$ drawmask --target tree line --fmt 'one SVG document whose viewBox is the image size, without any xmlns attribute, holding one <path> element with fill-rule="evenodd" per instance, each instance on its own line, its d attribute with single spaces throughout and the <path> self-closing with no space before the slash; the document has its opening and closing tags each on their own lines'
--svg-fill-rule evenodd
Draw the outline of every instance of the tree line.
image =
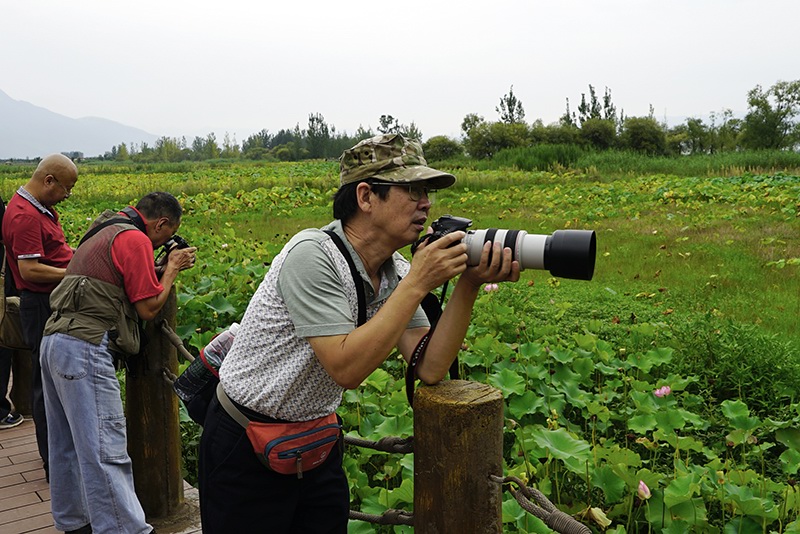
<svg viewBox="0 0 800 534">
<path fill-rule="evenodd" d="M 796 119 L 800 112 L 800 80 L 778 82 L 766 90 L 759 85 L 747 92 L 748 110 L 744 118 L 736 118 L 729 109 L 711 113 L 707 122 L 700 118 L 690 118 L 673 127 L 657 121 L 651 104 L 649 116 L 627 117 L 613 102 L 610 88 L 606 88 L 601 96 L 591 84 L 587 93 L 582 93 L 579 104 L 573 111 L 567 97 L 565 112 L 556 123 L 546 125 L 539 119 L 526 124 L 524 107 L 511 88 L 500 100 L 496 110 L 499 120 L 489 121 L 475 113 L 466 115 L 461 124 L 462 137 L 456 140 L 440 134 L 425 140 L 424 147 L 429 160 L 437 160 L 466 156 L 479 159 L 490 158 L 500 150 L 542 144 L 583 146 L 598 150 L 621 149 L 652 155 L 674 155 L 707 154 L 731 151 L 768 149 L 793 150 L 800 146 L 800 125 Z M 265 128 L 239 143 L 226 133 L 220 144 L 213 132 L 189 141 L 185 138 L 160 137 L 152 146 L 147 143 L 114 145 L 101 159 L 142 162 L 171 162 L 195 160 L 238 159 L 290 161 L 337 158 L 342 152 L 362 139 L 377 134 L 370 128 L 359 127 L 352 135 L 339 131 L 319 113 L 310 113 L 305 128 L 282 129 L 273 134 Z M 422 140 L 424 136 L 414 122 L 404 124 L 391 115 L 382 115 L 378 121 L 377 133 L 399 133 Z"/>
</svg>

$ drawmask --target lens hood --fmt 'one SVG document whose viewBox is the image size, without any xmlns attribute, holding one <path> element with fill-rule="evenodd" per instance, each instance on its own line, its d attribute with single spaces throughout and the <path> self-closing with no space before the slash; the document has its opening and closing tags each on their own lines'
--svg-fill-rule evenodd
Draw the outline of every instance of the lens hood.
<svg viewBox="0 0 800 534">
<path fill-rule="evenodd" d="M 596 257 L 596 233 L 591 230 L 556 230 L 552 235 L 547 237 L 545 244 L 544 263 L 544 268 L 549 271 L 553 276 L 581 280 L 591 280 L 593 276 Z"/>
</svg>

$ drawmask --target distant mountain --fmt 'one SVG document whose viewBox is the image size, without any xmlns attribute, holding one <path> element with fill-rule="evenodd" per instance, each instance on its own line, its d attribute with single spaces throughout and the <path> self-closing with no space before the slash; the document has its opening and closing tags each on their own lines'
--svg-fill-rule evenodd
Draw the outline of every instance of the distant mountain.
<svg viewBox="0 0 800 534">
<path fill-rule="evenodd" d="M 159 136 L 106 119 L 91 117 L 73 119 L 23 101 L 14 100 L 0 89 L 0 159 L 21 158 L 34 158 L 57 152 L 81 152 L 87 157 L 102 155 L 116 145 L 146 142 L 152 144 Z"/>
</svg>

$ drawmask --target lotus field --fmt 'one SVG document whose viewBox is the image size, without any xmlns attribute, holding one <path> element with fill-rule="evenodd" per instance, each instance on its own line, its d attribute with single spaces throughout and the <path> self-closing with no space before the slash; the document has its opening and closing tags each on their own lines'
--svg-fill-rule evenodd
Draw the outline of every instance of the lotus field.
<svg viewBox="0 0 800 534">
<path fill-rule="evenodd" d="M 473 228 L 513 228 L 544 235 L 563 228 L 596 229 L 598 242 L 596 271 L 592 282 L 557 279 L 545 271 L 524 271 L 520 283 L 487 286 L 479 298 L 459 361 L 462 378 L 491 384 L 505 397 L 504 474 L 518 476 L 597 532 L 737 533 L 800 532 L 800 398 L 800 176 L 781 174 L 715 177 L 629 176 L 614 179 L 576 173 L 455 170 L 457 186 L 437 193 L 430 220 L 447 213 L 473 219 Z M 195 354 L 217 332 L 241 318 L 249 300 L 281 247 L 296 230 L 328 223 L 338 175 L 336 162 L 306 162 L 290 164 L 207 164 L 166 167 L 83 166 L 73 197 L 58 207 L 69 242 L 75 245 L 93 218 L 105 208 L 119 209 L 151 190 L 168 190 L 178 196 L 186 212 L 179 233 L 198 248 L 198 265 L 178 277 L 178 333 Z M 358 389 L 346 391 L 340 411 L 347 432 L 370 440 L 413 434 L 413 413 L 405 398 L 402 357 L 395 354 Z M 344 464 L 350 479 L 352 508 L 377 515 L 389 508 L 413 508 L 413 457 L 348 447 Z M 502 511 L 505 532 L 551 532 L 541 521 L 526 513 L 505 490 Z M 195 481 L 199 428 L 186 417 L 182 424 L 186 478 Z M 30 169 L 0 174 L 3 198 L 28 178 Z M 412 532 L 411 527 L 382 527 L 353 520 L 350 532 Z"/>
</svg>

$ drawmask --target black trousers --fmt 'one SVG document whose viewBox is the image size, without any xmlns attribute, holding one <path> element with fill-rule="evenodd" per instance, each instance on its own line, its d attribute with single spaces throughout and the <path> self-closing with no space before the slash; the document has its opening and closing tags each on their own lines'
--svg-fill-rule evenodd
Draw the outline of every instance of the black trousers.
<svg viewBox="0 0 800 534">
<path fill-rule="evenodd" d="M 0 347 L 0 420 L 6 417 L 11 411 L 11 404 L 8 398 L 10 377 L 12 365 L 12 356 L 13 352 L 9 349 Z"/>
<path fill-rule="evenodd" d="M 243 428 L 228 415 L 214 396 L 206 416 L 199 451 L 199 482 L 202 528 L 204 534 L 227 534 L 231 532 L 244 532 L 277 534 L 284 533 L 346 533 L 349 513 L 349 491 L 347 479 L 342 467 L 342 455 L 340 447 L 335 447 L 324 464 L 304 474 L 301 480 L 294 475 L 283 475 L 270 471 L 260 463 Z"/>
<path fill-rule="evenodd" d="M 44 463 L 45 472 L 49 474 L 48 461 L 47 423 L 45 411 L 40 360 L 40 345 L 43 335 L 45 324 L 51 313 L 49 301 L 50 293 L 39 293 L 23 290 L 20 296 L 20 318 L 24 340 L 31 347 L 32 363 L 32 412 L 38 449 L 40 456 Z"/>
</svg>

